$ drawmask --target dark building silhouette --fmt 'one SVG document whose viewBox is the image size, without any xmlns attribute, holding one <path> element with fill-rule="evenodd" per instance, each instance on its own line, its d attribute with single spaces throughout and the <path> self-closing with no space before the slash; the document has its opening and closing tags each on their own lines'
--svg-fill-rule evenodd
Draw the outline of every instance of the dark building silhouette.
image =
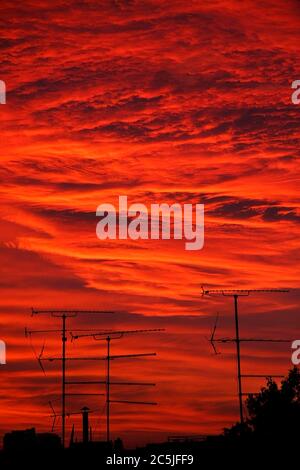
<svg viewBox="0 0 300 470">
<path fill-rule="evenodd" d="M 61 446 L 61 440 L 59 436 L 53 433 L 36 433 L 35 428 L 31 428 L 24 430 L 16 430 L 9 433 L 5 434 L 3 441 L 3 449 L 8 452 L 22 451 L 35 450 L 50 450 L 59 449 Z"/>
</svg>

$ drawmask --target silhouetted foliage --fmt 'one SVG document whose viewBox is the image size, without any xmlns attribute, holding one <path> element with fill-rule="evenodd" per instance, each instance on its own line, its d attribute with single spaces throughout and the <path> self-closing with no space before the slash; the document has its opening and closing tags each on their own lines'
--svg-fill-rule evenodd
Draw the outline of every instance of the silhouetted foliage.
<svg viewBox="0 0 300 470">
<path fill-rule="evenodd" d="M 230 429 L 225 429 L 224 435 L 229 438 L 241 438 L 250 437 L 257 442 L 287 442 L 291 443 L 299 440 L 300 436 L 300 373 L 298 368 L 294 367 L 282 381 L 280 387 L 271 377 L 267 381 L 267 385 L 257 394 L 250 394 L 246 401 L 248 416 L 244 424 L 238 423 Z"/>
</svg>

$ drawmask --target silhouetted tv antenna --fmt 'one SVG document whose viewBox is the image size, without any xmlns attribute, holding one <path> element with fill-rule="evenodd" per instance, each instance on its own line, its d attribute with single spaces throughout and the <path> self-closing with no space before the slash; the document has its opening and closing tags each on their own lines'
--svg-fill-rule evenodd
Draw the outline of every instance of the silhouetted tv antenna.
<svg viewBox="0 0 300 470">
<path fill-rule="evenodd" d="M 217 328 L 217 327 L 219 315 L 218 313 L 216 319 L 209 341 L 210 342 L 215 354 L 217 354 L 215 355 L 222 354 L 217 350 L 216 343 L 223 343 L 223 344 L 235 342 L 236 340 L 235 338 L 225 337 L 220 337 L 216 338 L 215 335 Z M 240 343 L 245 342 L 257 342 L 278 343 L 291 343 L 293 339 L 282 339 L 256 338 L 240 338 Z M 266 375 L 262 374 L 264 375 L 242 375 L 242 377 L 273 377 L 273 375 Z M 281 374 L 280 377 L 282 377 Z"/>
<path fill-rule="evenodd" d="M 241 342 L 248 339 L 241 339 L 239 333 L 238 301 L 238 297 L 246 297 L 254 293 L 286 293 L 290 291 L 286 289 L 205 289 L 202 285 L 202 298 L 206 295 L 221 295 L 225 297 L 233 297 L 234 303 L 235 329 L 235 338 L 221 338 L 218 340 L 215 339 L 215 333 L 217 326 L 217 319 L 210 340 L 214 350 L 217 353 L 215 346 L 215 342 L 234 342 L 236 345 L 237 369 L 238 393 L 239 404 L 240 422 L 242 423 L 244 422 L 243 411 L 243 403 L 242 396 L 243 398 L 242 383 L 242 377 L 246 377 L 241 374 L 241 368 L 240 345 Z M 255 341 L 255 339 L 250 339 L 251 341 Z M 263 339 L 259 339 L 260 341 L 264 341 Z M 286 342 L 283 339 L 282 342 Z M 251 375 L 252 378 L 255 375 Z"/>
<path fill-rule="evenodd" d="M 142 329 L 140 330 L 121 330 L 101 331 L 96 333 L 76 335 L 72 334 L 72 340 L 85 337 L 91 337 L 95 340 L 102 341 L 100 340 L 106 341 L 107 347 L 107 354 L 105 358 L 107 365 L 106 381 L 94 382 L 96 381 L 81 382 L 70 382 L 70 384 L 90 384 L 101 383 L 106 385 L 106 434 L 107 442 L 110 442 L 110 404 L 114 403 L 142 405 L 157 405 L 157 402 L 134 401 L 126 400 L 111 400 L 110 395 L 110 389 L 111 385 L 125 385 L 127 386 L 132 385 L 155 386 L 153 383 L 133 382 L 111 382 L 110 376 L 111 368 L 111 361 L 116 359 L 127 358 L 151 356 L 155 356 L 157 353 L 128 354 L 130 355 L 111 355 L 110 350 L 110 341 L 120 339 L 126 335 L 148 333 L 154 333 L 164 331 L 164 329 Z"/>
<path fill-rule="evenodd" d="M 54 432 L 56 422 L 57 418 L 57 415 L 51 401 L 48 402 L 50 407 L 53 414 L 51 416 L 53 419 L 52 425 L 51 432 Z"/>
<path fill-rule="evenodd" d="M 76 317 L 79 314 L 113 314 L 118 312 L 106 310 L 81 310 L 77 309 L 69 310 L 59 310 L 55 309 L 39 310 L 32 308 L 31 316 L 43 314 L 49 315 L 52 317 L 61 319 L 62 325 L 60 329 L 32 330 L 25 328 L 25 336 L 30 338 L 34 334 L 41 334 L 58 333 L 61 335 L 62 347 L 62 353 L 61 357 L 62 365 L 62 391 L 61 395 L 62 417 L 62 444 L 65 448 L 65 438 L 66 394 L 66 347 L 67 337 L 66 335 L 68 331 L 66 325 L 67 319 Z M 44 345 L 40 354 L 36 356 L 40 366 L 44 373 L 45 373 L 42 363 L 42 357 L 44 349 Z M 92 330 L 83 330 L 87 332 Z"/>
</svg>

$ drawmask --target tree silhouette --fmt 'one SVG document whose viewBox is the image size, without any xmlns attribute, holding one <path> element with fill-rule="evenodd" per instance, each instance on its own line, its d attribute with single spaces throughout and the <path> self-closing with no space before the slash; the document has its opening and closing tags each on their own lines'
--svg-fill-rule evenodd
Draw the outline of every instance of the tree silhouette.
<svg viewBox="0 0 300 470">
<path fill-rule="evenodd" d="M 299 441 L 300 437 L 300 370 L 295 366 L 282 381 L 280 387 L 272 378 L 268 378 L 266 386 L 262 388 L 258 394 L 249 394 L 246 403 L 248 413 L 248 417 L 243 425 L 238 423 L 229 429 L 225 429 L 225 436 L 231 438 L 248 438 L 255 439 L 256 442 L 289 443 Z"/>
</svg>

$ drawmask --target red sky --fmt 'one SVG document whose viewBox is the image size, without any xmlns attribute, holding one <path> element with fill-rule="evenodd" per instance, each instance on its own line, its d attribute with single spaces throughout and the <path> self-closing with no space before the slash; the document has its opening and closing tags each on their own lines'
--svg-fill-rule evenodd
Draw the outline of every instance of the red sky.
<svg viewBox="0 0 300 470">
<path fill-rule="evenodd" d="M 233 346 L 221 346 L 221 356 L 214 356 L 207 341 L 216 313 L 220 312 L 219 336 L 232 336 L 234 329 L 231 299 L 200 298 L 200 285 L 211 287 L 268 288 L 289 287 L 296 290 L 280 295 L 257 295 L 241 300 L 241 333 L 246 336 L 298 338 L 299 220 L 299 108 L 291 103 L 291 82 L 299 77 L 299 1 L 247 1 L 212 0 L 208 2 L 190 1 L 27 1 L 14 3 L 2 0 L 1 78 L 7 84 L 7 105 L 1 105 L 1 262 L 0 335 L 7 343 L 7 365 L 1 367 L 1 432 L 36 425 L 39 430 L 49 431 L 51 424 L 47 402 L 51 398 L 59 413 L 57 365 L 47 365 L 46 378 L 38 368 L 28 340 L 23 337 L 24 325 L 39 328 L 57 325 L 48 318 L 30 318 L 30 308 L 107 308 L 129 312 L 97 319 L 99 328 L 167 328 L 166 333 L 123 339 L 112 345 L 119 354 L 157 351 L 158 358 L 112 364 L 114 378 L 156 381 L 157 389 L 114 390 L 114 397 L 158 400 L 158 408 L 113 405 L 112 437 L 123 436 L 127 444 L 164 439 L 169 435 L 219 432 L 238 418 Z M 205 248 L 197 252 L 186 252 L 182 241 L 100 241 L 95 236 L 97 206 L 102 203 L 116 203 L 118 195 L 127 195 L 129 203 L 205 203 Z M 242 345 L 244 373 L 285 373 L 290 366 L 290 345 L 251 345 Z M 103 397 L 86 399 L 69 400 L 68 411 L 76 411 L 85 404 L 96 410 L 91 421 L 98 436 L 104 437 Z M 73 377 L 104 377 L 104 364 L 71 365 Z M 91 341 L 70 343 L 68 354 L 103 354 L 103 345 Z M 55 354 L 60 343 L 46 336 L 45 355 Z M 73 320 L 71 327 L 96 325 L 96 320 L 90 317 Z M 256 391 L 263 382 L 247 381 L 244 391 Z M 33 345 L 38 352 L 45 338 L 41 336 L 33 338 Z"/>
</svg>

